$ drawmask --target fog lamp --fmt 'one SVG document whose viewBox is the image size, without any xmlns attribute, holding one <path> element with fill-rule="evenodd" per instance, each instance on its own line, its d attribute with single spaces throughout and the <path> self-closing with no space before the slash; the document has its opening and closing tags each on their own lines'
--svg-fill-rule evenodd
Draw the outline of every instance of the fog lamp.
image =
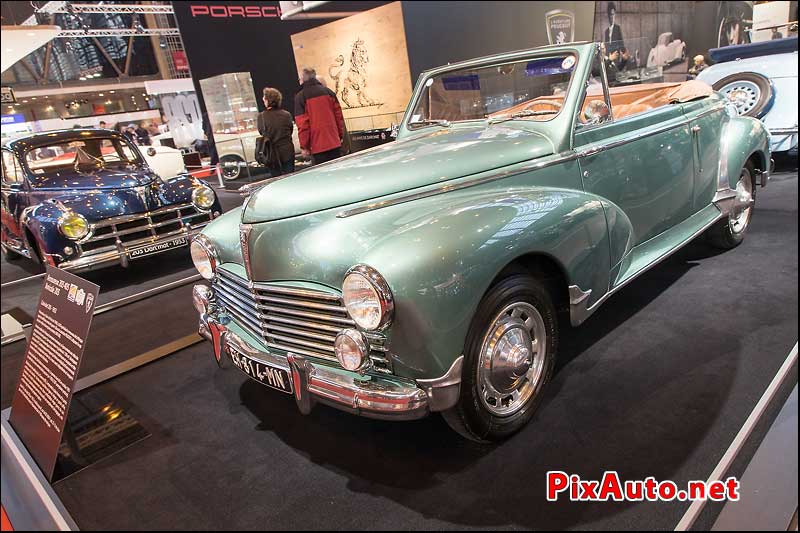
<svg viewBox="0 0 800 533">
<path fill-rule="evenodd" d="M 364 372 L 368 368 L 370 361 L 368 356 L 369 346 L 363 334 L 357 330 L 353 329 L 344 329 L 337 334 L 334 347 L 336 357 L 340 364 L 345 370 L 359 372 Z"/>
</svg>

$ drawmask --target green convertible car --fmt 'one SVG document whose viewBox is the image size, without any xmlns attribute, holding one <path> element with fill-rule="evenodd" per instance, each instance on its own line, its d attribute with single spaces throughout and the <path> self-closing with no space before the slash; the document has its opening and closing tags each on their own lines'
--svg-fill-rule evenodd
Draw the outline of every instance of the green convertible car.
<svg viewBox="0 0 800 533">
<path fill-rule="evenodd" d="M 609 88 L 603 47 L 587 42 L 506 53 L 431 69 L 421 75 L 394 142 L 290 175 L 247 186 L 245 205 L 212 221 L 192 243 L 192 257 L 199 272 L 211 282 L 194 287 L 194 304 L 200 314 L 200 333 L 212 342 L 218 364 L 231 363 L 260 383 L 293 396 L 303 414 L 320 402 L 366 417 L 410 420 L 440 411 L 451 426 L 469 439 L 491 442 L 511 435 L 531 418 L 552 375 L 559 345 L 559 312 L 578 327 L 616 291 L 699 235 L 716 247 L 733 248 L 742 241 L 751 219 L 757 187 L 766 185 L 771 167 L 767 131 L 758 120 L 737 116 L 722 97 L 700 82 L 643 84 Z"/>
</svg>

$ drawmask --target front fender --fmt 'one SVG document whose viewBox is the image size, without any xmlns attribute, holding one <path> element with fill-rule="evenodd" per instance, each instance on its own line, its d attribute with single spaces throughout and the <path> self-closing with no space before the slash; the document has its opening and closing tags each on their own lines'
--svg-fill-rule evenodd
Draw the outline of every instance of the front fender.
<svg viewBox="0 0 800 533">
<path fill-rule="evenodd" d="M 398 227 L 368 251 L 363 262 L 378 269 L 388 282 L 394 295 L 396 319 L 389 332 L 396 373 L 415 378 L 442 375 L 462 352 L 469 325 L 480 301 L 494 279 L 513 260 L 529 254 L 541 254 L 553 259 L 559 264 L 570 285 L 576 285 L 596 299 L 607 291 L 610 271 L 609 242 L 605 212 L 601 198 L 579 191 L 542 186 L 533 190 L 478 192 L 459 196 L 443 195 L 436 200 L 439 208 Z"/>
<path fill-rule="evenodd" d="M 40 251 L 52 257 L 53 263 L 58 264 L 63 258 L 63 251 L 65 247 L 73 247 L 74 242 L 63 235 L 58 228 L 58 221 L 64 212 L 57 205 L 50 203 L 43 203 L 25 210 L 21 218 L 21 225 L 37 242 L 29 242 L 28 235 L 24 235 L 25 241 L 33 254 L 35 245 L 39 247 Z"/>
</svg>

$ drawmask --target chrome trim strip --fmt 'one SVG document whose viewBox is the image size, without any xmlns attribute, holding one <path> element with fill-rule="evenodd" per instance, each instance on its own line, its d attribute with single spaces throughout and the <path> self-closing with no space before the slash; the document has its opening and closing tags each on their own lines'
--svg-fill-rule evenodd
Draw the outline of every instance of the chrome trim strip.
<svg viewBox="0 0 800 533">
<path fill-rule="evenodd" d="M 334 356 L 320 353 L 308 350 L 298 347 L 292 347 L 278 343 L 266 342 L 267 347 L 283 351 L 287 353 L 294 353 L 325 360 L 338 364 L 338 362 Z"/>
<path fill-rule="evenodd" d="M 407 194 L 390 199 L 338 212 L 336 218 L 345 218 L 370 211 L 445 193 L 451 191 L 460 190 L 531 171 L 538 170 L 578 158 L 576 153 L 570 151 L 566 151 L 555 155 L 553 159 L 543 161 L 538 159 L 509 170 L 502 171 L 486 176 L 469 179 L 453 184 L 447 184 L 425 191 Z"/>
</svg>

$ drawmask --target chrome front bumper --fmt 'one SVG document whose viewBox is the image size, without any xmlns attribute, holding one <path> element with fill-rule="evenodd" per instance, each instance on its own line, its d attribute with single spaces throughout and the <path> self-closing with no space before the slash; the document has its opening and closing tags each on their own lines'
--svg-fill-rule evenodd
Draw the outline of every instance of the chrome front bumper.
<svg viewBox="0 0 800 533">
<path fill-rule="evenodd" d="M 72 272 L 82 272 L 118 264 L 124 267 L 128 267 L 130 260 L 125 246 L 119 241 L 115 249 L 99 253 L 85 253 L 73 259 L 56 263 L 59 268 Z M 142 241 L 136 246 L 149 245 L 156 246 L 167 243 L 179 238 L 186 238 L 186 246 L 174 247 L 160 251 L 152 252 L 149 256 L 188 247 L 193 236 L 201 232 L 204 227 L 198 227 L 191 229 L 185 228 L 183 232 L 171 234 L 162 238 Z M 50 257 L 57 258 L 63 257 L 50 254 Z"/>
<path fill-rule="evenodd" d="M 245 338 L 247 334 L 241 329 L 212 301 L 205 300 L 202 304 L 204 308 L 200 314 L 199 334 L 212 343 L 216 361 L 222 367 L 226 366 L 233 350 L 257 361 L 286 371 L 292 379 L 294 398 L 301 413 L 308 414 L 316 402 L 325 404 L 357 415 L 379 419 L 408 420 L 421 418 L 434 411 L 446 410 L 455 405 L 459 398 L 463 355 L 456 359 L 448 371 L 439 378 L 408 381 L 373 375 L 364 376 L 321 364 L 316 364 L 303 356 L 290 353 L 285 356 L 273 353 Z"/>
</svg>

